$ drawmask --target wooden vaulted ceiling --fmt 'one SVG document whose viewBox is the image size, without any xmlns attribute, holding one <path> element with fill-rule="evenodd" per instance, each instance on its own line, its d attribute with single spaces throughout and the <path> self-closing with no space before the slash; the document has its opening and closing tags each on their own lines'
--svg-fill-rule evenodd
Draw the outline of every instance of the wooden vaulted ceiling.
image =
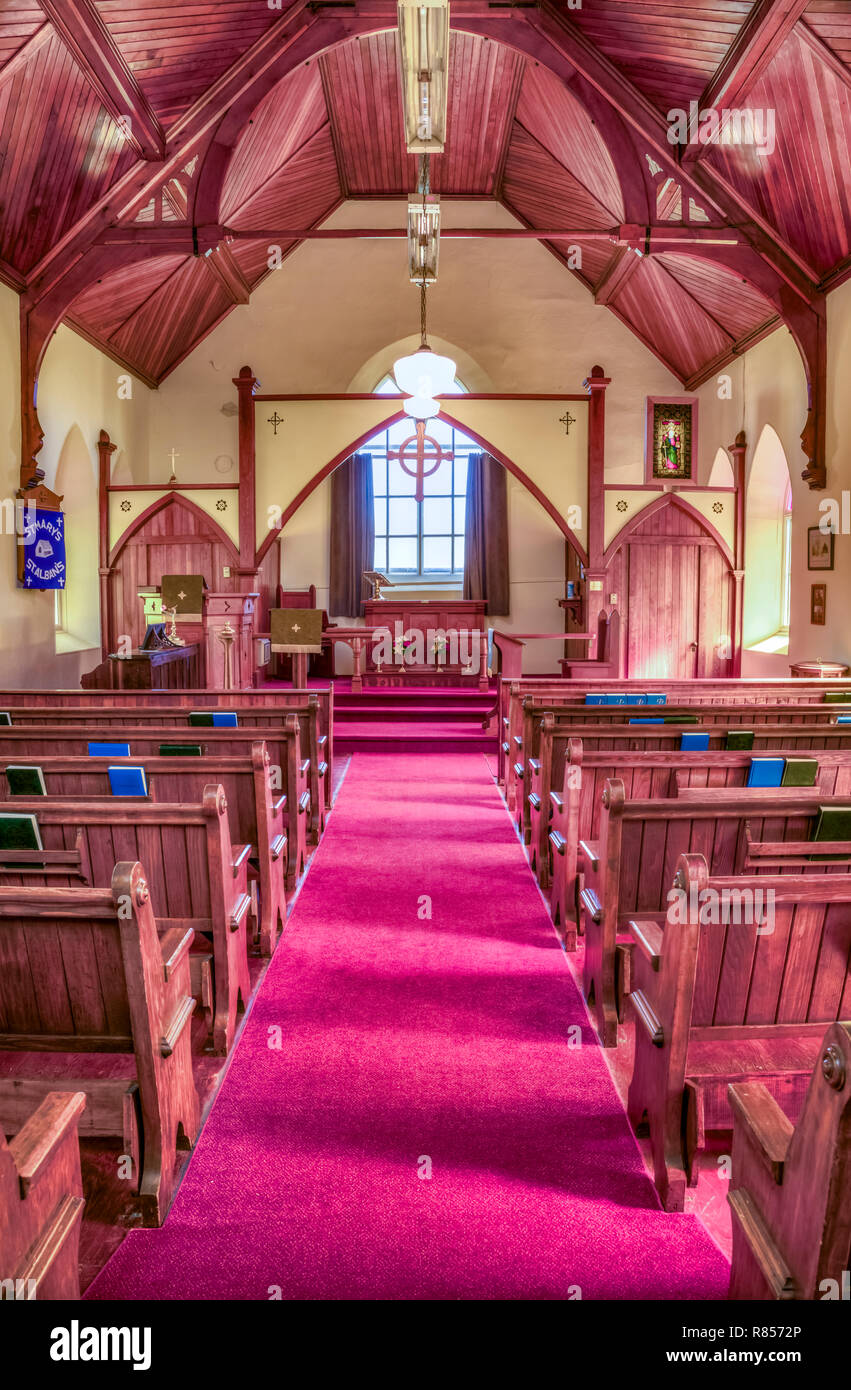
<svg viewBox="0 0 851 1390">
<path fill-rule="evenodd" d="M 558 0 L 509 12 L 482 0 L 453 0 L 447 149 L 432 161 L 432 187 L 444 196 L 494 198 L 532 230 L 579 229 L 580 264 L 564 239 L 547 239 L 547 247 L 689 387 L 693 387 L 779 323 L 778 301 L 761 273 L 751 274 L 712 242 L 713 231 L 746 240 L 757 263 L 813 302 L 851 269 L 851 3 L 834 0 L 601 0 L 574 10 Z M 236 304 L 243 303 L 268 272 L 268 236 L 197 248 L 192 239 L 199 175 L 207 161 L 225 157 L 216 144 L 228 107 L 215 108 L 218 91 L 241 94 L 268 60 L 273 27 L 319 9 L 291 0 L 289 12 L 251 0 L 0 0 L 0 275 L 32 305 L 86 246 L 114 230 L 152 233 L 148 257 L 111 266 L 107 256 L 64 311 L 65 321 L 152 385 L 162 380 Z M 403 147 L 393 3 L 384 26 L 374 21 L 300 64 L 256 99 L 227 158 L 214 220 L 232 230 L 315 228 L 344 200 L 406 195 L 416 187 L 416 161 Z M 671 107 L 740 106 L 774 111 L 777 149 L 767 158 L 746 146 L 711 146 L 686 152 L 680 172 L 664 159 L 664 121 Z M 568 25 L 571 43 L 551 65 L 546 46 L 559 23 Z M 156 184 L 157 165 L 168 157 L 167 175 Z M 515 42 L 521 25 L 535 42 Z M 357 0 L 339 13 L 357 16 Z"/>
</svg>

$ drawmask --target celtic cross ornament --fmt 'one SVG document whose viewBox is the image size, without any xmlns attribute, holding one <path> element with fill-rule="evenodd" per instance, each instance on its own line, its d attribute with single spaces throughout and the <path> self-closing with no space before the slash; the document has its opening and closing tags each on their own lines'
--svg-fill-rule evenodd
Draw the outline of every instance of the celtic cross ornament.
<svg viewBox="0 0 851 1390">
<path fill-rule="evenodd" d="M 441 447 L 437 441 L 426 433 L 426 421 L 416 421 L 416 433 L 404 441 L 398 449 L 388 451 L 388 459 L 398 461 L 404 472 L 415 479 L 415 499 L 422 503 L 424 495 L 424 479 L 436 472 L 442 462 L 452 458 L 452 450 Z M 411 445 L 415 446 L 415 452 L 409 456 Z"/>
</svg>

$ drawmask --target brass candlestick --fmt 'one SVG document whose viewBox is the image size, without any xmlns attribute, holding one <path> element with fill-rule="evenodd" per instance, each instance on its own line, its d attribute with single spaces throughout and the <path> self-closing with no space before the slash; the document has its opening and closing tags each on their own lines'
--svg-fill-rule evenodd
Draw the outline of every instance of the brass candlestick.
<svg viewBox="0 0 851 1390">
<path fill-rule="evenodd" d="M 168 640 L 172 645 L 179 646 L 185 645 L 184 639 L 180 638 L 177 632 L 176 621 L 177 608 L 176 605 L 172 607 L 162 607 L 162 612 L 164 616 L 168 615 L 170 622 L 168 630 L 166 634 Z"/>
</svg>

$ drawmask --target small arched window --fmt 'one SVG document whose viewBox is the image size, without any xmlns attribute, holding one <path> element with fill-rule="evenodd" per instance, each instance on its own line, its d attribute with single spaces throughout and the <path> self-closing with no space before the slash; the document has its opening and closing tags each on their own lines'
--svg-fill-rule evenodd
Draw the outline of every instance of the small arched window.
<svg viewBox="0 0 851 1390">
<path fill-rule="evenodd" d="M 783 527 L 782 591 L 781 616 L 782 617 L 781 632 L 788 636 L 791 612 L 792 568 L 792 491 L 790 482 L 784 498 Z"/>
<path fill-rule="evenodd" d="M 792 494 L 791 479 L 782 442 L 771 425 L 765 424 L 758 440 L 749 474 L 746 498 L 746 543 L 744 609 L 744 645 L 746 649 L 767 653 L 788 652 L 791 603 L 792 540 Z"/>
</svg>

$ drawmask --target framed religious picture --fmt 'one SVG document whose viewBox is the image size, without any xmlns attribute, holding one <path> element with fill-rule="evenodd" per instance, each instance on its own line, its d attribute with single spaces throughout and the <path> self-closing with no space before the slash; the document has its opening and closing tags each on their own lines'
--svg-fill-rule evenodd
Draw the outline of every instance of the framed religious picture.
<svg viewBox="0 0 851 1390">
<path fill-rule="evenodd" d="M 823 532 L 819 526 L 808 527 L 807 536 L 807 554 L 809 570 L 834 570 L 834 547 L 835 537 L 833 532 Z"/>
<path fill-rule="evenodd" d="M 665 481 L 696 486 L 697 452 L 697 397 L 673 396 L 664 398 L 647 397 L 645 468 L 645 483 L 657 485 Z"/>
<path fill-rule="evenodd" d="M 821 583 L 811 585 L 811 625 L 826 625 L 826 584 Z"/>
</svg>

